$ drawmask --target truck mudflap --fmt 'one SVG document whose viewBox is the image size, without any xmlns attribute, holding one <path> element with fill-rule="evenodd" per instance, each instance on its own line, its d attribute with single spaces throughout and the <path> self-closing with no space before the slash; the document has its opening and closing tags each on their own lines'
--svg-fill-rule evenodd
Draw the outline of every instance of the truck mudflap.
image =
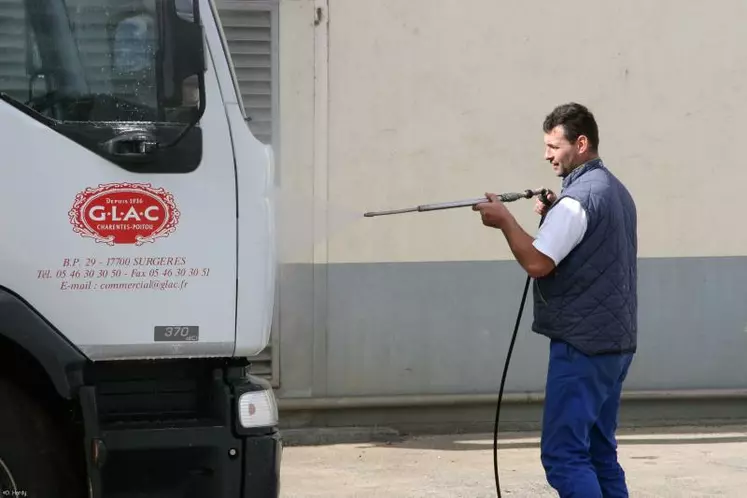
<svg viewBox="0 0 747 498">
<path fill-rule="evenodd" d="M 244 440 L 245 450 L 244 470 L 245 488 L 241 498 L 277 498 L 280 494 L 280 471 L 283 448 L 282 441 L 279 432 L 271 435 L 251 437 Z"/>
</svg>

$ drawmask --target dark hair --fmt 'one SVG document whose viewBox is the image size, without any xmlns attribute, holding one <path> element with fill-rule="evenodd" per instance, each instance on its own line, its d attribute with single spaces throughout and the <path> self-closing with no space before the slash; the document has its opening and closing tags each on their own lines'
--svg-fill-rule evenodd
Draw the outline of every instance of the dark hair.
<svg viewBox="0 0 747 498">
<path fill-rule="evenodd" d="M 562 125 L 564 129 L 565 137 L 569 142 L 574 143 L 580 135 L 584 135 L 589 139 L 591 150 L 595 152 L 598 148 L 599 142 L 598 128 L 593 114 L 584 106 L 577 103 L 568 103 L 556 107 L 545 119 L 543 125 L 543 129 L 545 133 L 549 133 L 557 126 Z"/>
</svg>

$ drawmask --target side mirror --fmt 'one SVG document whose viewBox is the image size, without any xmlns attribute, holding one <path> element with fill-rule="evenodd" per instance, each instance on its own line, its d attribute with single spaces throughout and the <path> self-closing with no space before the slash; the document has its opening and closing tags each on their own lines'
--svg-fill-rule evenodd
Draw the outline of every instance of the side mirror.
<svg viewBox="0 0 747 498">
<path fill-rule="evenodd" d="M 199 0 L 158 0 L 157 5 L 161 37 L 160 42 L 161 78 L 160 78 L 162 98 L 167 107 L 180 108 L 185 106 L 185 100 L 192 100 L 191 95 L 186 98 L 184 94 L 187 86 L 196 86 L 197 96 L 199 100 L 199 111 L 196 121 L 200 118 L 204 111 L 204 73 L 206 69 L 203 28 L 200 19 Z"/>
</svg>

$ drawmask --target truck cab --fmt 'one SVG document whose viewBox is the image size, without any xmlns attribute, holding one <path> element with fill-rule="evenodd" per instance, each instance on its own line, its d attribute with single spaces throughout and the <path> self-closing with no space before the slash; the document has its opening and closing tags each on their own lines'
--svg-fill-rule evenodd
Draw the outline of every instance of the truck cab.
<svg viewBox="0 0 747 498">
<path fill-rule="evenodd" d="M 0 394 L 0 488 L 1 496 L 64 497 L 278 497 L 282 448 L 275 397 L 269 383 L 252 374 L 250 359 L 269 343 L 276 274 L 272 150 L 251 134 L 216 10 L 210 0 L 3 0 L 0 4 L 0 138 L 3 177 L 0 190 Z"/>
</svg>

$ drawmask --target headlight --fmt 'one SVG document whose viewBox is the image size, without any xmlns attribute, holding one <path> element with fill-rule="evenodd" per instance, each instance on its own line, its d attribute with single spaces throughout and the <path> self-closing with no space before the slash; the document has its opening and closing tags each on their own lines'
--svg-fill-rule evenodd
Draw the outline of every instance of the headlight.
<svg viewBox="0 0 747 498">
<path fill-rule="evenodd" d="M 239 398 L 238 408 L 240 425 L 245 428 L 270 427 L 277 425 L 278 421 L 278 412 L 276 400 L 272 390 L 259 390 L 243 393 Z"/>
</svg>

